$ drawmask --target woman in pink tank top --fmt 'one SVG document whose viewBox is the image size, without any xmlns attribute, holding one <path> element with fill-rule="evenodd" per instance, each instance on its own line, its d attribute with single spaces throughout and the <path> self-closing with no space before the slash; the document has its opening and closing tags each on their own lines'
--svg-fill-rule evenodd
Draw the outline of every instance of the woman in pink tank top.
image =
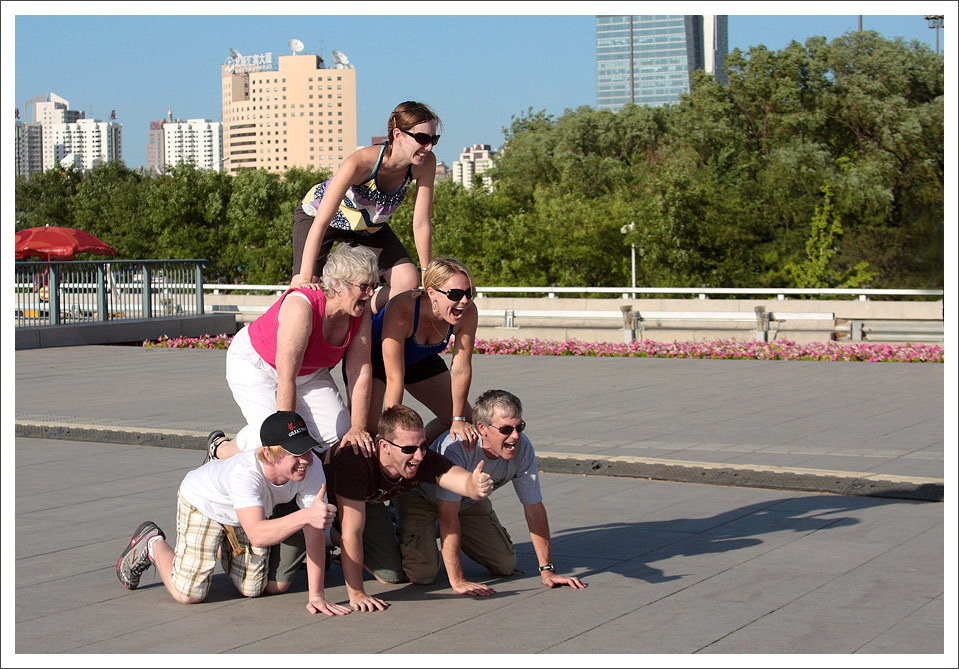
<svg viewBox="0 0 959 669">
<path fill-rule="evenodd" d="M 367 455 L 373 453 L 373 441 L 366 429 L 372 383 L 370 356 L 371 334 L 370 300 L 378 283 L 377 259 L 372 251 L 364 247 L 341 244 L 329 255 L 320 284 L 309 284 L 289 289 L 261 316 L 235 336 L 227 352 L 226 379 L 247 422 L 234 439 L 226 439 L 223 431 L 215 430 L 209 435 L 207 459 L 222 459 L 261 445 L 259 435 L 263 420 L 277 411 L 295 411 L 303 417 L 311 434 L 320 443 L 319 452 L 341 443 Z M 329 372 L 342 359 L 345 368 L 351 405 L 349 412 Z"/>
</svg>

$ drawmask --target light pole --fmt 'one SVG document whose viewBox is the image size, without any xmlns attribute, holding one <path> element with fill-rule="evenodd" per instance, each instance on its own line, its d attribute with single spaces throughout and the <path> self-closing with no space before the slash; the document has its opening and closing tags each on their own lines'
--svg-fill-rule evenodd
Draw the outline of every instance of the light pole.
<svg viewBox="0 0 959 669">
<path fill-rule="evenodd" d="M 944 25 L 944 15 L 927 15 L 923 17 L 928 21 L 928 28 L 936 30 L 936 52 L 938 56 L 940 51 L 939 44 L 939 31 Z"/>
<path fill-rule="evenodd" d="M 636 246 L 634 241 L 631 244 L 632 279 L 632 287 L 635 292 L 636 284 Z M 635 222 L 630 222 L 630 223 L 621 227 L 621 233 L 625 235 L 635 230 Z M 631 299 L 636 300 L 636 293 L 633 291 Z"/>
</svg>

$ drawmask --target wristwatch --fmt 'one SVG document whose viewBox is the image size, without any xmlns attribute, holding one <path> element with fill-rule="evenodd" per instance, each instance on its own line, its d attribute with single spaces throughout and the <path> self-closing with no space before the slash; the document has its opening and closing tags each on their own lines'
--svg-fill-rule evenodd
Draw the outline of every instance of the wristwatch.
<svg viewBox="0 0 959 669">
<path fill-rule="evenodd" d="M 453 416 L 451 421 L 458 421 L 465 422 L 467 421 L 467 417 L 465 416 Z"/>
<path fill-rule="evenodd" d="M 549 563 L 545 565 L 539 566 L 539 570 L 540 572 L 547 571 L 555 571 L 555 569 L 553 563 Z"/>
</svg>

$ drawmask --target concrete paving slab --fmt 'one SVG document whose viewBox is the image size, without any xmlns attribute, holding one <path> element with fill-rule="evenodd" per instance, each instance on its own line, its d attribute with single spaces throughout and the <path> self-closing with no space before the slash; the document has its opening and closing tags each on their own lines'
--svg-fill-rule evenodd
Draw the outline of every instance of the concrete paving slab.
<svg viewBox="0 0 959 669">
<path fill-rule="evenodd" d="M 943 631 L 937 622 L 924 622 L 910 618 L 910 619 L 898 622 L 886 630 L 879 636 L 861 647 L 858 652 L 866 654 L 883 654 L 888 653 L 921 654 L 925 655 L 942 652 L 942 645 L 939 640 L 943 638 Z"/>
<path fill-rule="evenodd" d="M 578 460 L 551 459 L 572 473 L 544 473 L 541 478 L 553 536 L 553 557 L 562 573 L 582 575 L 590 586 L 584 591 L 542 589 L 521 505 L 508 487 L 493 494 L 497 513 L 516 543 L 521 576 L 496 580 L 466 559 L 468 577 L 493 585 L 498 595 L 481 601 L 453 595 L 442 573 L 434 586 L 383 586 L 367 580 L 367 588 L 393 604 L 386 612 L 331 619 L 305 614 L 305 576 L 287 594 L 244 601 L 222 573 L 215 577 L 209 601 L 188 608 L 174 603 L 149 569 L 139 590 L 129 593 L 116 582 L 114 562 L 133 528 L 146 517 L 174 529 L 175 490 L 183 475 L 200 464 L 206 433 L 215 426 L 236 430 L 242 420 L 223 378 L 224 352 L 147 350 L 129 347 L 79 347 L 16 352 L 16 429 L 35 433 L 15 438 L 15 647 L 17 652 L 119 653 L 124 652 L 395 652 L 486 652 L 473 633 L 478 628 L 523 629 L 505 642 L 519 652 L 883 652 L 944 652 L 954 661 L 955 643 L 944 647 L 944 572 L 956 563 L 946 544 L 943 504 L 777 490 L 783 482 L 865 480 L 928 477 L 943 493 L 943 366 L 789 362 L 590 359 L 475 356 L 473 390 L 505 386 L 520 395 L 538 453 L 569 453 Z M 715 485 L 648 480 L 682 470 L 701 473 Z M 340 569 L 335 565 L 327 574 L 327 594 L 337 602 L 347 600 Z M 815 472 L 814 463 L 847 468 Z M 75 441 L 36 437 L 77 435 Z M 174 448 L 129 445 L 157 442 Z"/>
<path fill-rule="evenodd" d="M 694 652 L 721 647 L 725 653 L 759 648 L 764 636 L 785 636 L 769 619 L 793 626 L 801 617 L 818 646 L 802 635 L 782 647 L 831 652 L 852 647 L 847 635 L 831 635 L 832 609 L 813 606 L 789 612 L 790 602 L 815 599 L 836 570 L 822 568 L 830 531 L 846 549 L 841 561 L 849 567 L 830 602 L 843 604 L 838 620 L 858 630 L 857 647 L 881 643 L 877 628 L 889 629 L 899 639 L 914 616 L 940 623 L 942 608 L 923 606 L 918 598 L 932 596 L 942 603 L 942 542 L 942 505 L 616 478 L 543 474 L 543 492 L 555 538 L 554 559 L 564 573 L 581 574 L 590 586 L 585 591 L 547 590 L 541 587 L 521 505 L 507 487 L 494 493 L 494 506 L 516 541 L 523 576 L 495 580 L 471 566 L 469 572 L 498 590 L 492 599 L 474 600 L 453 595 L 442 576 L 434 586 L 383 586 L 367 580 L 368 589 L 393 603 L 387 611 L 333 619 L 309 616 L 304 610 L 305 578 L 298 578 L 291 593 L 249 601 L 237 596 L 223 573 L 215 577 L 209 601 L 191 607 L 175 604 L 149 569 L 139 590 L 129 593 L 116 582 L 113 565 L 128 534 L 143 517 L 172 523 L 176 480 L 198 464 L 195 451 L 131 446 L 121 453 L 114 445 L 63 442 L 55 445 L 78 461 L 121 462 L 95 500 L 98 467 L 78 466 L 72 479 L 64 476 L 70 465 L 43 467 L 38 454 L 16 469 L 17 485 L 56 482 L 64 498 L 82 490 L 85 500 L 58 510 L 63 527 L 54 532 L 36 530 L 55 509 L 20 504 L 16 519 L 17 548 L 30 547 L 16 559 L 16 651 L 88 653 L 161 652 L 303 653 L 308 652 L 484 652 L 490 649 L 471 631 L 478 628 L 523 629 L 504 640 L 504 652 Z M 901 617 L 878 625 L 857 619 L 856 588 L 900 579 L 905 554 L 932 566 L 912 574 L 906 586 L 912 594 Z M 169 489 L 143 493 L 118 488 L 121 478 L 146 482 L 160 460 L 166 462 L 162 481 Z M 327 574 L 327 594 L 336 601 L 346 600 L 341 571 L 335 565 Z M 50 440 L 17 439 L 17 452 L 50 449 Z M 883 524 L 915 527 L 912 540 L 878 530 Z M 763 635 L 744 634 L 757 624 Z"/>
</svg>

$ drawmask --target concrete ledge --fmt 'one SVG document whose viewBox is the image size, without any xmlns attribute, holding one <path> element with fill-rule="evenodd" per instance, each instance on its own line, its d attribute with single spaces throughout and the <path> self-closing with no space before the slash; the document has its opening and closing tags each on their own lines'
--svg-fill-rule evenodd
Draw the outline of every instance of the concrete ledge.
<svg viewBox="0 0 959 669">
<path fill-rule="evenodd" d="M 940 502 L 944 499 L 944 479 L 917 477 L 906 477 L 868 472 L 856 472 L 702 462 L 649 459 L 624 456 L 588 456 L 538 451 L 537 456 L 540 469 L 545 472 L 590 475 L 620 476 L 679 482 L 792 490 L 856 496 L 868 496 Z"/>
<path fill-rule="evenodd" d="M 161 336 L 176 337 L 193 337 L 209 334 L 234 334 L 237 328 L 234 315 L 226 313 L 186 316 L 173 316 L 150 319 L 99 322 L 53 325 L 15 328 L 15 350 L 55 347 L 138 342 L 148 339 L 157 339 Z"/>
<path fill-rule="evenodd" d="M 40 422 L 25 422 L 17 421 L 15 427 L 15 436 L 22 437 L 55 439 L 117 444 L 205 450 L 208 433 L 181 430 L 143 429 L 128 427 Z"/>
<path fill-rule="evenodd" d="M 790 490 L 857 496 L 881 497 L 934 502 L 942 502 L 944 498 L 944 479 L 909 477 L 875 473 L 700 462 L 619 456 L 597 456 L 537 451 L 540 471 L 551 473 L 628 477 L 677 482 Z M 183 430 L 143 430 L 131 427 L 16 421 L 14 434 L 19 437 L 41 438 L 205 450 L 207 433 Z"/>
</svg>

